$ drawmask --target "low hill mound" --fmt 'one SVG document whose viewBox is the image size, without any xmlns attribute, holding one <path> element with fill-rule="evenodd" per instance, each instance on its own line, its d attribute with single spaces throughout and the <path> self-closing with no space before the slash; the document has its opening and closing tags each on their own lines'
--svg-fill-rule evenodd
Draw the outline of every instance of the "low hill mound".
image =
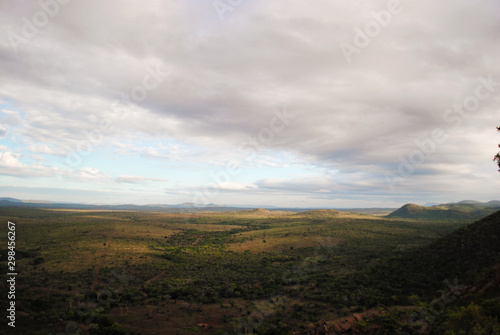
<svg viewBox="0 0 500 335">
<path fill-rule="evenodd" d="M 243 214 L 262 215 L 266 216 L 268 215 L 280 213 L 282 213 L 277 211 L 272 211 L 262 208 L 256 208 L 254 209 L 240 211 L 234 212 L 237 214 Z"/>
<path fill-rule="evenodd" d="M 250 210 L 250 212 L 259 213 L 269 213 L 272 211 L 262 208 L 255 208 L 257 209 Z"/>
<path fill-rule="evenodd" d="M 423 214 L 426 210 L 426 208 L 415 204 L 409 203 L 410 204 L 406 204 L 400 208 L 388 215 L 387 217 L 409 218 L 413 218 Z"/>
<path fill-rule="evenodd" d="M 311 210 L 303 212 L 300 213 L 300 214 L 312 217 L 326 217 L 337 216 L 344 212 L 342 212 L 332 209 L 320 209 L 318 210 Z"/>
<path fill-rule="evenodd" d="M 256 209 L 245 210 L 236 212 L 236 213 L 243 214 L 249 214 L 264 215 L 268 215 L 272 213 L 272 212 L 266 209 L 262 208 L 254 208 Z"/>
</svg>

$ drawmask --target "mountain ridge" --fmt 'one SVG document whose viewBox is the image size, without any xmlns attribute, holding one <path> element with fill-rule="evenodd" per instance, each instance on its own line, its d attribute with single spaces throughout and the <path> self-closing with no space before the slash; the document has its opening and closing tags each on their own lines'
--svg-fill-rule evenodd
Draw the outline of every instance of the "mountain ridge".
<svg viewBox="0 0 500 335">
<path fill-rule="evenodd" d="M 433 220 L 477 220 L 495 212 L 495 211 L 500 210 L 500 201 L 494 200 L 487 202 L 481 202 L 469 200 L 459 202 L 435 205 L 426 207 L 411 203 L 405 204 L 400 208 L 386 216 L 388 218 L 420 219 Z"/>
</svg>

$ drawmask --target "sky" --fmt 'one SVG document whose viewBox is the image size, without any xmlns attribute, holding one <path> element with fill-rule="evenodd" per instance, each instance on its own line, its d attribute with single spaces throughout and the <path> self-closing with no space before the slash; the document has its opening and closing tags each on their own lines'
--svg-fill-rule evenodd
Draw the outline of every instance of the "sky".
<svg viewBox="0 0 500 335">
<path fill-rule="evenodd" d="M 450 202 L 469 199 L 483 201 L 499 199 L 500 173 L 492 159 L 498 150 L 500 118 L 500 4 L 499 0 L 426 0 L 352 1 L 174 0 L 170 1 L 94 0 L 62 0 L 14 1 L 0 0 L 0 196 L 23 199 L 108 204 L 176 204 L 183 203 L 296 207 L 397 207 L 409 202 L 421 204 Z"/>
</svg>

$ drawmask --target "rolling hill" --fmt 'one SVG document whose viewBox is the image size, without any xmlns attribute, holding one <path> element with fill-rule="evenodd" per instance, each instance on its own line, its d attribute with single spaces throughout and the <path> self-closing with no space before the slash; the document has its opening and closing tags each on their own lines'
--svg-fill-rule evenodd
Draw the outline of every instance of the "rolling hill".
<svg viewBox="0 0 500 335">
<path fill-rule="evenodd" d="M 462 202 L 437 205 L 428 207 L 421 206 L 409 203 L 388 215 L 387 218 L 395 218 L 435 220 L 477 220 L 486 216 L 496 211 L 500 210 L 500 201 L 492 201 L 484 203 L 473 201 L 460 201 Z"/>
</svg>

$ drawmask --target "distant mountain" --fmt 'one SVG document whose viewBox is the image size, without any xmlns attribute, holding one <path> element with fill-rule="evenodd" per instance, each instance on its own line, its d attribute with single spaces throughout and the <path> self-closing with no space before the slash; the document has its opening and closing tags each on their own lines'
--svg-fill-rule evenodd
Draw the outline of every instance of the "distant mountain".
<svg viewBox="0 0 500 335">
<path fill-rule="evenodd" d="M 486 216 L 500 209 L 500 201 L 480 202 L 468 200 L 461 202 L 437 205 L 426 207 L 413 204 L 407 204 L 386 216 L 390 218 L 425 219 L 430 220 L 476 220 Z"/>
<path fill-rule="evenodd" d="M 268 205 L 262 206 L 241 205 L 237 206 L 233 206 L 213 204 L 198 204 L 190 202 L 179 204 L 170 205 L 166 204 L 149 204 L 145 205 L 125 204 L 116 204 L 112 205 L 102 204 L 92 204 L 61 202 L 56 202 L 36 200 L 22 200 L 10 197 L 0 197 L 0 207 L 20 207 L 43 208 L 66 209 L 109 210 L 148 211 L 179 213 L 200 212 L 204 211 L 217 212 L 225 212 L 246 210 L 260 208 L 271 211 L 306 212 L 310 215 L 317 216 L 332 215 L 338 211 L 332 209 L 310 208 L 297 208 L 277 207 Z M 485 216 L 496 210 L 500 210 L 500 201 L 496 200 L 487 202 L 479 202 L 471 200 L 466 200 L 455 203 L 451 203 L 431 206 L 430 207 L 411 204 L 407 204 L 396 210 L 388 208 L 361 208 L 337 209 L 342 212 L 350 212 L 382 216 L 391 213 L 385 217 L 394 218 L 425 219 L 436 220 L 475 220 Z"/>
<path fill-rule="evenodd" d="M 490 207 L 500 207 L 500 201 L 498 200 L 493 200 L 495 201 L 490 201 L 484 204 L 485 206 Z"/>
<path fill-rule="evenodd" d="M 18 199 L 7 197 L 0 197 L 0 201 L 18 202 L 23 202 L 23 201 Z"/>
<path fill-rule="evenodd" d="M 64 209 L 106 210 L 140 211 L 151 211 L 177 213 L 204 212 L 202 211 L 220 212 L 239 211 L 245 208 L 224 206 L 213 204 L 205 205 L 201 204 L 187 203 L 175 205 L 156 204 L 154 205 L 137 205 L 131 204 L 109 205 L 86 204 L 74 203 L 63 203 L 35 201 L 28 202 L 12 198 L 0 198 L 0 207 L 18 207 L 41 208 Z"/>
<path fill-rule="evenodd" d="M 31 203 L 36 204 L 36 203 L 40 204 L 44 203 L 42 204 L 49 204 L 53 203 L 52 201 L 38 200 L 25 200 L 21 202 L 27 203 Z"/>
<path fill-rule="evenodd" d="M 487 202 L 481 202 L 473 200 L 463 200 L 465 201 L 460 201 L 455 203 L 451 203 L 440 205 L 443 206 L 460 206 L 467 205 L 481 207 L 500 207 L 500 201 L 498 200 L 494 200 Z"/>
</svg>

